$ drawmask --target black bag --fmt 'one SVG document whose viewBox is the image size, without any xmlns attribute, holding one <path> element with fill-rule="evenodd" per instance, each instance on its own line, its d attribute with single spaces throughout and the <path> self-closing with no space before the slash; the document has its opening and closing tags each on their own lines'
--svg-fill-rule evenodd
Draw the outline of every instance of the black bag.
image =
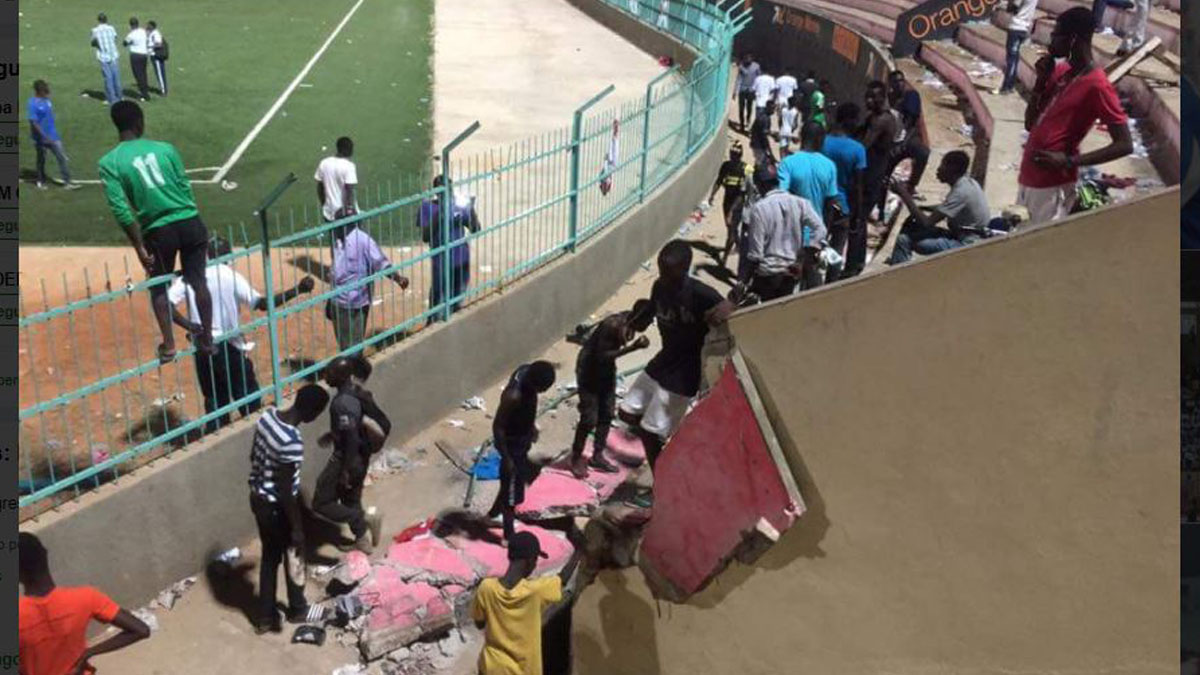
<svg viewBox="0 0 1200 675">
<path fill-rule="evenodd" d="M 154 57 L 159 60 L 164 61 L 168 60 L 169 56 L 169 48 L 168 43 L 164 38 L 161 43 L 161 44 L 154 48 Z"/>
</svg>

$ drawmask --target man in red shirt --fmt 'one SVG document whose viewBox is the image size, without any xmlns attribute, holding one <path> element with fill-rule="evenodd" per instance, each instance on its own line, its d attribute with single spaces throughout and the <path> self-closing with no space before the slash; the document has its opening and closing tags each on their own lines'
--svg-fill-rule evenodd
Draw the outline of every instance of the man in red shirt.
<svg viewBox="0 0 1200 675">
<path fill-rule="evenodd" d="M 1036 62 L 1037 79 L 1025 114 L 1025 126 L 1029 132 L 1020 169 L 1018 202 L 1028 208 L 1031 224 L 1039 224 L 1063 217 L 1069 213 L 1075 201 L 1075 187 L 1079 167 L 1105 163 L 1129 154 L 1133 148 L 1127 118 L 1116 93 L 1105 72 L 1093 64 L 1092 39 L 1094 24 L 1091 11 L 1084 7 L 1075 7 L 1059 15 L 1052 33 L 1049 53 Z M 1080 153 L 1079 146 L 1097 119 L 1106 125 L 1112 140 L 1108 146 L 1086 153 Z M 1067 59 L 1056 64 L 1055 59 Z"/>
<path fill-rule="evenodd" d="M 19 579 L 25 593 L 19 600 L 19 675 L 89 675 L 96 672 L 89 661 L 91 657 L 117 650 L 149 637 L 151 631 L 146 624 L 121 607 L 100 591 L 91 587 L 60 588 L 56 586 L 49 572 L 47 551 L 38 538 L 30 533 L 21 532 L 18 539 Z M 120 633 L 91 647 L 87 647 L 86 632 L 91 619 L 116 626 Z"/>
</svg>

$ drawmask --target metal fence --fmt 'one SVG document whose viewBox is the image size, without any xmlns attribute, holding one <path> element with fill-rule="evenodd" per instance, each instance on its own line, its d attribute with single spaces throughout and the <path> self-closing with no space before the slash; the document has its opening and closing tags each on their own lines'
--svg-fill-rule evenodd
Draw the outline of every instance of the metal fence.
<svg viewBox="0 0 1200 675">
<path fill-rule="evenodd" d="M 209 258 L 209 283 L 215 299 L 232 291 L 252 306 L 250 321 L 243 310 L 239 329 L 218 336 L 218 356 L 201 360 L 186 342 L 174 362 L 160 366 L 154 351 L 160 336 L 147 300 L 150 287 L 177 283 L 175 298 L 187 296 L 186 288 L 171 275 L 135 282 L 140 270 L 126 260 L 73 262 L 55 282 L 22 289 L 20 331 L 20 504 L 24 518 L 94 487 L 253 412 L 267 399 L 281 400 L 300 382 L 313 379 L 332 357 L 386 348 L 432 322 L 451 320 L 457 309 L 492 294 L 558 257 L 571 254 L 676 173 L 724 123 L 732 38 L 749 20 L 741 2 L 603 0 L 689 45 L 699 56 L 687 72 L 672 66 L 648 84 L 643 96 L 604 109 L 600 105 L 611 86 L 580 106 L 567 127 L 471 157 L 457 157 L 453 149 L 478 127 L 478 121 L 440 151 L 440 173 L 450 179 L 434 187 L 431 173 L 359 190 L 359 214 L 327 224 L 316 210 L 270 209 L 295 177 L 290 177 L 265 198 L 254 223 L 227 228 L 228 250 Z M 377 264 L 369 275 L 335 281 L 334 260 L 354 236 L 363 245 L 366 235 L 377 247 Z M 462 215 L 474 210 L 479 227 L 462 229 Z M 367 297 L 365 308 L 355 308 L 355 295 Z M 312 277 L 316 287 L 304 293 L 306 277 Z"/>
</svg>

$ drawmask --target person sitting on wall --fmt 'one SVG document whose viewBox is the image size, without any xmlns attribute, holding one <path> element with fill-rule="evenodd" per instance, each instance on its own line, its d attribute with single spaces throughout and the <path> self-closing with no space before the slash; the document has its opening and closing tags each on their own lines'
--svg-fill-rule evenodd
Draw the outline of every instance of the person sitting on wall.
<svg viewBox="0 0 1200 675">
<path fill-rule="evenodd" d="M 894 179 L 892 187 L 908 209 L 910 215 L 897 239 L 888 264 L 898 264 L 909 260 L 914 252 L 924 256 L 969 245 L 986 234 L 991 217 L 985 193 L 977 181 L 967 174 L 971 160 L 965 152 L 955 149 L 944 156 L 937 170 L 937 180 L 952 187 L 945 200 L 927 211 L 918 206 L 911 193 L 903 182 Z M 937 224 L 945 219 L 948 229 L 938 228 Z"/>
</svg>

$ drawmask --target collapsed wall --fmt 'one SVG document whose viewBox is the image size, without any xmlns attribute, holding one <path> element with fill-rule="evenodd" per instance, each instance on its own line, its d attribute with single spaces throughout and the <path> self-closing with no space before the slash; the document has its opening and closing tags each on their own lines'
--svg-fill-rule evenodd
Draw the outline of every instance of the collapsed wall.
<svg viewBox="0 0 1200 675">
<path fill-rule="evenodd" d="M 1178 190 L 1170 191 L 833 286 L 734 315 L 731 325 L 804 499 L 806 512 L 754 566 L 735 564 L 683 605 L 659 608 L 638 570 L 603 572 L 576 605 L 572 621 L 578 674 L 847 672 L 1176 672 L 1178 545 L 1175 496 L 1178 488 L 1177 411 Z"/>
</svg>

